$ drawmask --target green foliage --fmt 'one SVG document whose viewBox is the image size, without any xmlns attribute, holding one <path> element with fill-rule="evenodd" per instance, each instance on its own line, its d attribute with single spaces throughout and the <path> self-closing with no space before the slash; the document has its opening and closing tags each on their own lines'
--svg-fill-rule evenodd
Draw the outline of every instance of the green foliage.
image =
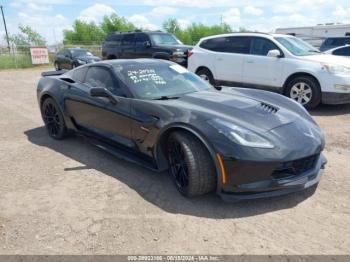
<svg viewBox="0 0 350 262">
<path fill-rule="evenodd" d="M 94 22 L 89 23 L 77 20 L 74 22 L 73 29 L 64 31 L 64 44 L 75 45 L 83 45 L 96 44 L 98 45 L 102 43 L 106 37 L 108 33 L 115 31 L 129 31 L 137 29 L 135 25 L 127 21 L 124 17 L 120 17 L 115 14 L 109 16 L 105 16 L 100 24 L 92 23 Z M 179 23 L 175 18 L 170 18 L 163 23 L 164 30 L 173 34 L 185 44 L 196 44 L 200 38 L 213 35 L 232 32 L 232 28 L 228 24 L 224 23 L 219 25 L 208 26 L 201 23 L 193 23 L 185 29 L 181 28 Z M 246 29 L 240 27 L 239 31 L 242 32 L 247 31 Z"/>
<path fill-rule="evenodd" d="M 104 16 L 103 20 L 100 26 L 104 33 L 107 34 L 114 31 L 130 31 L 136 29 L 134 25 L 126 20 L 125 18 L 117 16 L 116 14 L 113 14 L 109 16 Z"/>
<path fill-rule="evenodd" d="M 19 25 L 19 29 L 20 33 L 13 35 L 9 36 L 9 39 L 10 43 L 16 45 L 17 47 L 21 46 L 40 45 L 45 45 L 46 43 L 45 39 L 37 32 L 32 29 L 31 27 L 23 25 Z"/>
<path fill-rule="evenodd" d="M 105 33 L 100 26 L 95 24 L 94 22 L 90 22 L 90 23 L 78 20 L 76 20 L 73 25 L 73 30 L 64 30 L 63 35 L 64 33 L 64 44 L 97 44 L 101 43 L 104 39 L 106 35 Z"/>
<path fill-rule="evenodd" d="M 172 18 L 167 20 L 163 23 L 163 27 L 167 32 L 175 34 L 183 43 L 188 44 L 196 44 L 200 38 L 208 36 L 213 35 L 232 32 L 231 28 L 228 24 L 224 23 L 220 25 L 216 25 L 208 26 L 201 23 L 193 23 L 183 30 L 179 25 L 178 21 Z"/>
<path fill-rule="evenodd" d="M 108 16 L 104 16 L 103 21 L 99 24 L 92 22 L 88 23 L 83 21 L 77 20 L 74 22 L 72 30 L 64 30 L 64 44 L 78 44 L 82 45 L 87 44 L 99 44 L 104 41 L 108 33 L 115 31 L 128 31 L 133 30 L 136 28 L 133 24 L 129 22 L 123 17 L 119 17 L 115 14 Z"/>
</svg>

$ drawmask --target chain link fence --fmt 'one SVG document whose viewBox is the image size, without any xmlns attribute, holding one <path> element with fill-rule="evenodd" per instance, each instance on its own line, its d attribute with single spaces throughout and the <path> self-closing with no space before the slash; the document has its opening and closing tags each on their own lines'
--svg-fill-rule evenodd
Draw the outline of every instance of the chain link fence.
<svg viewBox="0 0 350 262">
<path fill-rule="evenodd" d="M 30 51 L 30 46 L 21 46 L 11 45 L 9 49 L 7 46 L 0 46 L 0 70 L 5 69 L 27 68 L 37 66 L 32 64 L 31 56 Z M 83 48 L 88 50 L 96 56 L 101 57 L 102 53 L 102 49 L 101 45 L 67 45 L 60 44 L 56 45 L 47 45 L 49 57 L 50 64 L 53 64 L 54 58 L 58 51 L 64 48 Z"/>
</svg>

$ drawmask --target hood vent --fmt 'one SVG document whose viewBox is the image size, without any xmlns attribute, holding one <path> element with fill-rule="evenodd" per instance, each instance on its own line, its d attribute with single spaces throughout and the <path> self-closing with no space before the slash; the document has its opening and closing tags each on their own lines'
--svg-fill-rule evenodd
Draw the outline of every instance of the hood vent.
<svg viewBox="0 0 350 262">
<path fill-rule="evenodd" d="M 265 112 L 274 114 L 278 112 L 279 108 L 272 105 L 268 104 L 264 102 L 262 102 L 257 106 Z"/>
</svg>

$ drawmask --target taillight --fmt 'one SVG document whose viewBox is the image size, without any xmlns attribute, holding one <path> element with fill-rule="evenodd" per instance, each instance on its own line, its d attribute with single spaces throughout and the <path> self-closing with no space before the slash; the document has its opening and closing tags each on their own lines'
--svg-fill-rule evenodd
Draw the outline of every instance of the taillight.
<svg viewBox="0 0 350 262">
<path fill-rule="evenodd" d="M 188 51 L 187 56 L 188 58 L 192 56 L 193 54 L 193 52 L 192 51 Z"/>
</svg>

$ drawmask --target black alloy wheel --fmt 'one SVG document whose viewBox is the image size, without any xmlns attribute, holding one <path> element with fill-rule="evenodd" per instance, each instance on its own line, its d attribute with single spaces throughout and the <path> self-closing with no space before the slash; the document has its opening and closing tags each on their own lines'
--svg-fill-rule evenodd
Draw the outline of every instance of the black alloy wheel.
<svg viewBox="0 0 350 262">
<path fill-rule="evenodd" d="M 42 105 L 42 114 L 45 125 L 48 132 L 49 136 L 55 139 L 62 139 L 66 134 L 66 126 L 64 122 L 64 119 L 55 101 L 51 98 L 46 98 Z"/>
<path fill-rule="evenodd" d="M 214 191 L 216 187 L 216 173 L 213 161 L 207 149 L 204 144 L 191 134 L 184 132 L 174 132 L 169 137 L 167 145 L 167 149 L 169 166 L 169 172 L 172 177 L 177 188 L 180 193 L 187 197 L 191 197 L 205 194 Z"/>
</svg>

